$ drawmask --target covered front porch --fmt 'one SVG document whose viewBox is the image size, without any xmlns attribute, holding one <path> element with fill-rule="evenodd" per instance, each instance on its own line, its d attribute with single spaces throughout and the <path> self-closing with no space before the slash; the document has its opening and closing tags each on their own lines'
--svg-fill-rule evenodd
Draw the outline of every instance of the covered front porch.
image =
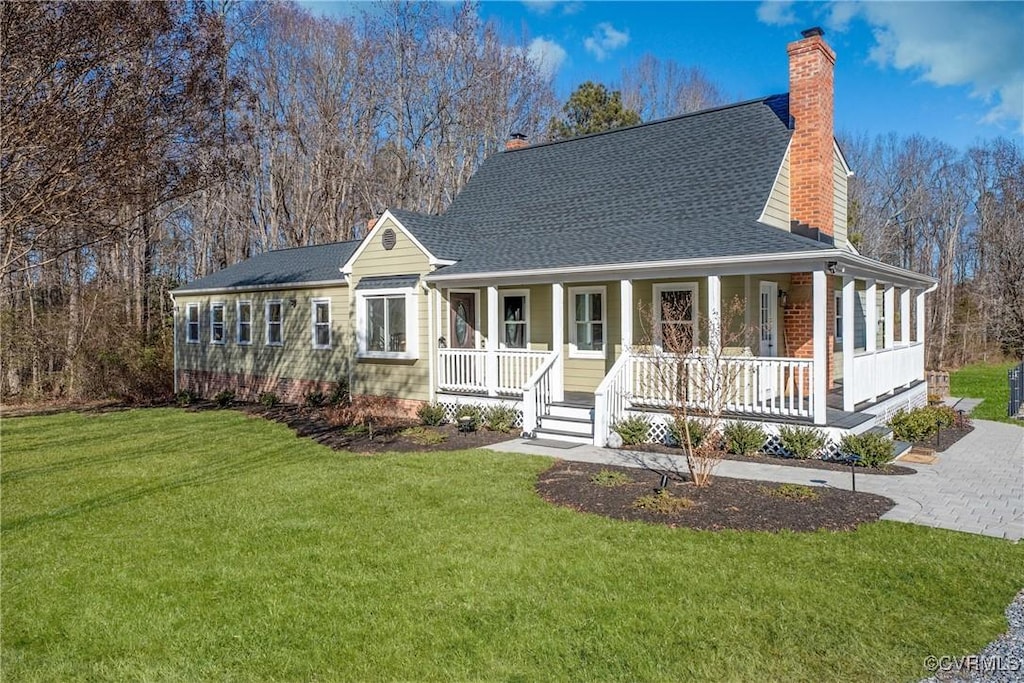
<svg viewBox="0 0 1024 683">
<path fill-rule="evenodd" d="M 431 316 L 437 333 L 431 374 L 434 396 L 517 401 L 521 406 L 524 433 L 534 434 L 564 406 L 586 407 L 592 442 L 603 447 L 614 422 L 632 411 L 663 412 L 678 404 L 682 395 L 693 410 L 709 406 L 708 388 L 691 379 L 713 364 L 724 415 L 734 418 L 850 428 L 873 407 L 924 380 L 924 283 L 897 282 L 827 262 L 810 271 L 748 273 L 679 271 L 646 278 L 628 277 L 535 283 L 514 282 L 431 287 Z M 662 344 L 666 326 L 690 326 L 695 343 L 688 353 L 673 353 Z M 674 363 L 689 386 L 666 381 L 665 363 Z M 666 320 L 662 306 L 682 303 L 683 314 Z"/>
</svg>

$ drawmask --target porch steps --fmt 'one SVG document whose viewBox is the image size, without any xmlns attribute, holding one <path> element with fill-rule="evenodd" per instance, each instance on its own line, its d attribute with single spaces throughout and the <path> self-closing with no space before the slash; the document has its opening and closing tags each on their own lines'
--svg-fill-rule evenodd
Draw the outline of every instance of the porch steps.
<svg viewBox="0 0 1024 683">
<path fill-rule="evenodd" d="M 535 431 L 535 438 L 556 440 L 570 443 L 589 444 L 593 442 L 593 410 L 592 406 L 568 402 L 558 402 L 549 405 L 547 413 L 539 418 L 539 424 Z"/>
</svg>

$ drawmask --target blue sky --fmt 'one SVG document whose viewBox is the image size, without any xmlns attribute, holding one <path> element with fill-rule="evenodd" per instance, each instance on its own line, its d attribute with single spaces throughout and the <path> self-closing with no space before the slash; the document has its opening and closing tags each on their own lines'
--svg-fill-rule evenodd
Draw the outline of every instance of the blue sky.
<svg viewBox="0 0 1024 683">
<path fill-rule="evenodd" d="M 1022 141 L 1024 118 L 1024 2 L 594 2 L 533 0 L 522 2 L 483 1 L 478 9 L 483 18 L 497 21 L 510 43 L 523 43 L 552 73 L 558 94 L 564 98 L 581 82 L 592 79 L 614 87 L 624 68 L 647 53 L 688 66 L 699 65 L 733 102 L 788 90 L 786 43 L 799 37 L 799 30 L 820 24 L 836 53 L 836 130 L 874 135 L 892 131 L 902 135 L 923 134 L 962 148 L 979 139 L 1004 135 Z M 305 2 L 320 12 L 344 14 L 372 7 L 367 4 Z"/>
</svg>

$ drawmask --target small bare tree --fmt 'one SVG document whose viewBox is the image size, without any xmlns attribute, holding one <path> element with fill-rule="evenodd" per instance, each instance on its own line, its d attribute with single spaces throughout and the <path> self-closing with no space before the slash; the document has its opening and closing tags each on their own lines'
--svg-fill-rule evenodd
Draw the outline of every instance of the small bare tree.
<svg viewBox="0 0 1024 683">
<path fill-rule="evenodd" d="M 673 421 L 673 433 L 683 451 L 690 476 L 697 488 L 710 485 L 713 473 L 724 456 L 723 416 L 727 408 L 741 396 L 745 385 L 753 379 L 753 367 L 740 361 L 744 355 L 750 355 L 750 346 L 754 338 L 753 330 L 744 325 L 744 300 L 737 296 L 724 308 L 718 321 L 708 316 L 694 323 L 696 302 L 688 291 L 665 292 L 642 317 L 649 326 L 643 334 L 647 347 L 648 368 L 639 381 L 639 389 L 667 407 Z"/>
</svg>

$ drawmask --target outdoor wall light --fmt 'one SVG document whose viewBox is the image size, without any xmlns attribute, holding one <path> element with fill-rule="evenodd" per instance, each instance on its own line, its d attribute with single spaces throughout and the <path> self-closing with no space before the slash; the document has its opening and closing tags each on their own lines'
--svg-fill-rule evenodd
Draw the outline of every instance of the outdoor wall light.
<svg viewBox="0 0 1024 683">
<path fill-rule="evenodd" d="M 438 338 L 438 347 L 441 348 L 447 348 L 447 342 L 445 337 L 443 336 L 442 336 Z"/>
<path fill-rule="evenodd" d="M 782 306 L 787 305 L 788 299 L 788 293 L 784 290 L 780 289 L 778 292 L 778 299 Z"/>
<path fill-rule="evenodd" d="M 827 264 L 827 268 L 829 273 L 835 275 L 838 264 L 837 261 L 829 261 Z"/>
<path fill-rule="evenodd" d="M 289 301 L 289 305 L 291 308 L 295 308 L 297 304 L 297 302 L 296 298 L 290 298 Z"/>
</svg>

